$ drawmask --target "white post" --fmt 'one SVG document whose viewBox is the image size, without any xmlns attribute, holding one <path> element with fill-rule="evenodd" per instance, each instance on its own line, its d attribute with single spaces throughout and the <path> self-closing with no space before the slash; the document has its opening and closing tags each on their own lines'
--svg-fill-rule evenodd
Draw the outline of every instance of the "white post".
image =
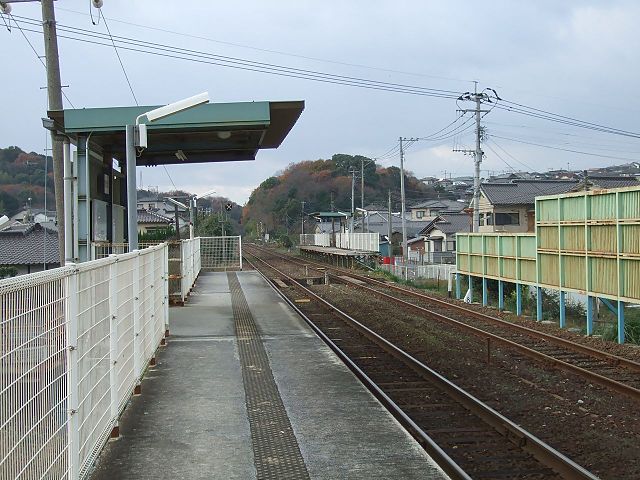
<svg viewBox="0 0 640 480">
<path fill-rule="evenodd" d="M 118 263 L 117 255 L 111 253 L 110 257 L 113 258 L 113 262 L 109 267 L 109 307 L 110 329 L 110 356 L 109 367 L 110 389 L 111 411 L 111 418 L 113 425 L 111 437 L 117 437 L 119 433 L 118 424 L 118 390 L 117 367 L 118 352 L 117 305 L 118 279 Z"/>
<path fill-rule="evenodd" d="M 242 249 L 242 243 L 241 236 L 238 236 L 239 247 L 240 265 L 240 269 L 242 272 L 243 268 L 243 264 Z"/>
<path fill-rule="evenodd" d="M 402 254 L 403 262 L 406 268 L 407 262 L 407 238 L 406 225 L 405 212 L 406 208 L 405 201 L 404 170 L 404 161 L 403 138 L 401 137 L 399 138 L 400 146 L 400 165 L 401 201 L 401 214 L 402 236 Z M 408 273 L 405 268 L 405 279 L 408 279 Z"/>
<path fill-rule="evenodd" d="M 137 197 L 136 174 L 136 159 L 135 136 L 135 127 L 132 125 L 126 125 L 126 168 L 127 190 L 127 207 L 128 229 L 128 243 L 130 252 L 138 249 L 137 216 Z"/>
<path fill-rule="evenodd" d="M 79 406 L 78 341 L 78 273 L 76 269 L 67 276 L 65 282 L 67 297 L 65 313 L 65 323 L 67 339 L 67 405 L 68 411 L 67 415 L 68 453 L 69 476 L 70 480 L 78 480 L 80 471 L 79 418 L 78 412 Z M 74 263 L 68 264 L 75 267 Z"/>
<path fill-rule="evenodd" d="M 68 138 L 65 138 L 63 146 L 64 178 L 64 220 L 65 242 L 64 248 L 65 250 L 65 265 L 73 262 L 73 223 L 72 204 L 73 206 L 72 187 L 73 175 L 72 168 L 70 146 L 70 142 Z"/>
<path fill-rule="evenodd" d="M 141 293 L 140 289 L 141 269 L 140 252 L 136 250 L 136 255 L 134 259 L 133 284 L 132 294 L 133 298 L 133 322 L 134 326 L 133 330 L 134 370 L 134 374 L 136 382 L 135 392 L 139 393 L 139 381 L 143 370 L 142 363 L 142 354 L 140 342 L 141 324 L 141 310 L 140 305 L 141 301 L 140 297 Z"/>
<path fill-rule="evenodd" d="M 479 210 L 480 188 L 480 166 L 483 154 L 481 147 L 481 115 L 480 117 L 481 109 L 481 97 L 476 93 L 475 97 L 476 105 L 476 144 L 474 164 L 475 164 L 474 179 L 474 197 L 473 220 L 473 232 L 479 232 Z"/>
<path fill-rule="evenodd" d="M 169 330 L 169 248 L 166 242 L 163 249 L 164 255 L 164 312 L 165 334 L 165 338 Z"/>
</svg>

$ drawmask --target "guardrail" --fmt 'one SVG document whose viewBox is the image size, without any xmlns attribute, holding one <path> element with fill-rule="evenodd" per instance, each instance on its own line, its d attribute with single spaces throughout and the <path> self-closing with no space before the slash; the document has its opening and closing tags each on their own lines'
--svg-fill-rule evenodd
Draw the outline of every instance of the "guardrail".
<svg viewBox="0 0 640 480">
<path fill-rule="evenodd" d="M 84 478 L 105 443 L 165 333 L 168 320 L 168 246 L 164 244 L 142 250 L 0 281 L 0 305 L 2 309 L 0 328 L 1 347 L 0 414 L 0 479 L 67 478 L 73 480 Z"/>
</svg>

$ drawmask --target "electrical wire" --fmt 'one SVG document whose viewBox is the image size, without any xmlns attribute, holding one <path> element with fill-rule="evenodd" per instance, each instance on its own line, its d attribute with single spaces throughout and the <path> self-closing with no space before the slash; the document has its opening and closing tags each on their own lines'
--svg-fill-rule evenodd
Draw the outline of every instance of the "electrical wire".
<svg viewBox="0 0 640 480">
<path fill-rule="evenodd" d="M 372 80 L 365 78 L 346 76 L 311 70 L 301 69 L 271 63 L 257 62 L 235 57 L 224 56 L 202 51 L 186 49 L 128 37 L 114 36 L 112 38 L 119 48 L 136 52 L 226 67 L 275 75 L 343 85 L 424 96 L 450 99 L 459 96 L 459 92 L 454 91 Z M 103 41 L 109 40 L 108 35 L 62 24 L 58 24 L 59 37 L 104 46 Z M 34 27 L 39 27 L 38 21 L 25 17 L 19 17 L 25 23 Z M 25 29 L 40 34 L 41 30 Z"/>
<path fill-rule="evenodd" d="M 634 162 L 638 160 L 632 158 L 615 156 L 603 155 L 594 153 L 575 150 L 558 147 L 532 142 L 505 137 L 496 135 L 492 135 L 492 137 L 524 144 L 550 149 L 558 150 L 590 156 L 620 160 L 630 162 Z"/>
<path fill-rule="evenodd" d="M 130 80 L 123 63 L 110 31 L 106 18 L 102 12 L 102 10 L 99 10 L 99 14 L 98 19 L 102 16 L 103 20 L 117 57 L 126 80 L 136 105 L 139 106 L 139 103 L 132 87 Z"/>
<path fill-rule="evenodd" d="M 174 188 L 174 191 L 178 191 L 178 190 L 173 180 L 166 167 L 167 166 L 163 164 L 164 171 L 165 171 L 170 181 Z"/>
<path fill-rule="evenodd" d="M 208 37 L 201 36 L 135 23 L 117 19 L 111 17 L 111 21 L 123 24 L 160 32 L 181 36 L 187 38 L 197 39 L 219 44 L 224 45 L 248 49 L 256 51 L 286 56 L 327 63 L 345 66 L 361 68 L 389 73 L 394 73 L 413 76 L 430 78 L 467 83 L 472 83 L 472 81 L 463 79 L 413 72 L 382 68 L 368 65 L 345 62 L 316 57 L 308 56 L 270 49 L 263 48 L 231 42 L 213 39 Z M 82 15 L 86 15 L 85 13 L 78 11 L 57 6 L 57 10 L 65 11 Z"/>
<path fill-rule="evenodd" d="M 22 28 L 15 19 L 13 14 L 9 14 L 10 20 L 12 19 L 18 28 L 24 38 L 36 56 L 38 60 L 46 70 L 46 66 L 45 62 L 43 62 L 42 58 L 38 53 L 33 45 L 24 32 Z M 71 107 L 75 109 L 75 107 L 61 87 L 61 92 L 64 97 L 67 101 Z M 9 32 L 11 32 L 10 27 L 10 21 L 9 24 Z M 4 13 L 3 15 L 2 15 L 4 20 Z M 32 30 L 27 30 L 30 31 Z"/>
</svg>

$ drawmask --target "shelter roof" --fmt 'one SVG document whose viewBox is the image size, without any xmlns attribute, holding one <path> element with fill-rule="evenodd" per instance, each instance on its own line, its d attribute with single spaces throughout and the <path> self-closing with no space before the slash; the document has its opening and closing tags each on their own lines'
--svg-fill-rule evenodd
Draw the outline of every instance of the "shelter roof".
<svg viewBox="0 0 640 480">
<path fill-rule="evenodd" d="M 294 125 L 304 109 L 304 101 L 272 102 L 212 103 L 199 106 L 147 124 L 148 134 L 148 147 L 139 154 L 136 164 L 149 166 L 167 164 L 254 160 L 259 149 L 278 147 Z M 74 144 L 90 135 L 90 148 L 109 153 L 116 159 L 124 160 L 126 156 L 126 126 L 135 124 L 136 117 L 158 107 L 154 106 L 138 106 L 134 107 L 118 107 L 58 110 L 47 112 L 57 131 L 70 137 Z M 187 160 L 180 160 L 176 155 L 180 149 Z"/>
</svg>

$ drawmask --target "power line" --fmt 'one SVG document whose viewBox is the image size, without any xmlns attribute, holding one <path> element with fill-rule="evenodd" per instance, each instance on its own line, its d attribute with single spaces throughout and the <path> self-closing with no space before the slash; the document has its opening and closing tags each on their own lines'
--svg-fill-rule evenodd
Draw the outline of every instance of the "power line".
<svg viewBox="0 0 640 480">
<path fill-rule="evenodd" d="M 24 32 L 22 28 L 16 20 L 15 21 L 14 15 L 10 14 L 9 15 L 11 21 L 12 18 L 14 22 L 29 46 L 36 56 L 38 60 L 46 70 L 46 66 L 41 57 L 38 53 L 33 45 Z M 74 104 L 70 100 L 64 91 L 61 89 L 62 94 L 67 101 L 71 107 L 75 109 Z M 9 22 L 8 29 L 11 33 L 10 27 L 10 21 Z M 5 14 L 3 14 L 2 16 L 4 21 Z M 31 29 L 27 31 L 32 31 Z"/>
<path fill-rule="evenodd" d="M 606 158 L 630 162 L 634 162 L 638 160 L 632 158 L 604 155 L 564 148 L 551 146 L 533 142 L 529 142 L 522 140 L 515 139 L 496 135 L 492 135 L 492 137 L 524 144 L 550 149 L 558 150 L 563 151 L 602 158 Z"/>
<path fill-rule="evenodd" d="M 162 165 L 164 170 L 169 178 L 170 181 L 174 188 L 174 191 L 178 191 L 178 190 L 173 180 L 166 167 L 166 165 Z"/>
<path fill-rule="evenodd" d="M 139 106 L 139 103 L 133 89 L 127 73 L 121 58 L 110 31 L 107 21 L 106 17 L 103 15 L 102 10 L 99 10 L 99 16 L 102 16 L 109 36 L 111 40 L 114 49 L 122 70 L 132 95 L 137 106 Z"/>
<path fill-rule="evenodd" d="M 90 31 L 75 27 L 58 24 L 59 30 L 68 34 L 58 36 L 68 39 L 103 46 L 112 46 L 101 41 L 112 40 L 122 49 L 159 56 L 208 64 L 293 78 L 386 91 L 439 98 L 456 98 L 460 94 L 454 91 L 372 80 L 365 78 L 346 76 L 311 70 L 301 69 L 270 63 L 258 62 L 235 57 L 224 56 L 206 52 L 175 47 L 128 37 L 112 36 L 111 39 L 105 34 Z M 19 17 L 25 23 L 35 27 L 39 27 L 38 21 L 25 17 Z M 40 30 L 26 29 L 24 30 L 39 33 Z"/>
<path fill-rule="evenodd" d="M 115 22 L 137 27 L 190 38 L 197 39 L 229 46 L 238 47 L 268 53 L 333 64 L 367 69 L 389 73 L 393 73 L 437 79 L 467 83 L 473 82 L 468 80 L 428 74 L 389 69 L 354 63 L 344 62 L 317 57 L 308 56 L 270 49 L 263 48 L 231 42 L 213 39 L 208 37 L 201 36 L 140 24 L 112 18 L 111 20 Z M 87 14 L 75 10 L 58 7 L 58 10 L 65 11 L 82 15 Z"/>
</svg>

